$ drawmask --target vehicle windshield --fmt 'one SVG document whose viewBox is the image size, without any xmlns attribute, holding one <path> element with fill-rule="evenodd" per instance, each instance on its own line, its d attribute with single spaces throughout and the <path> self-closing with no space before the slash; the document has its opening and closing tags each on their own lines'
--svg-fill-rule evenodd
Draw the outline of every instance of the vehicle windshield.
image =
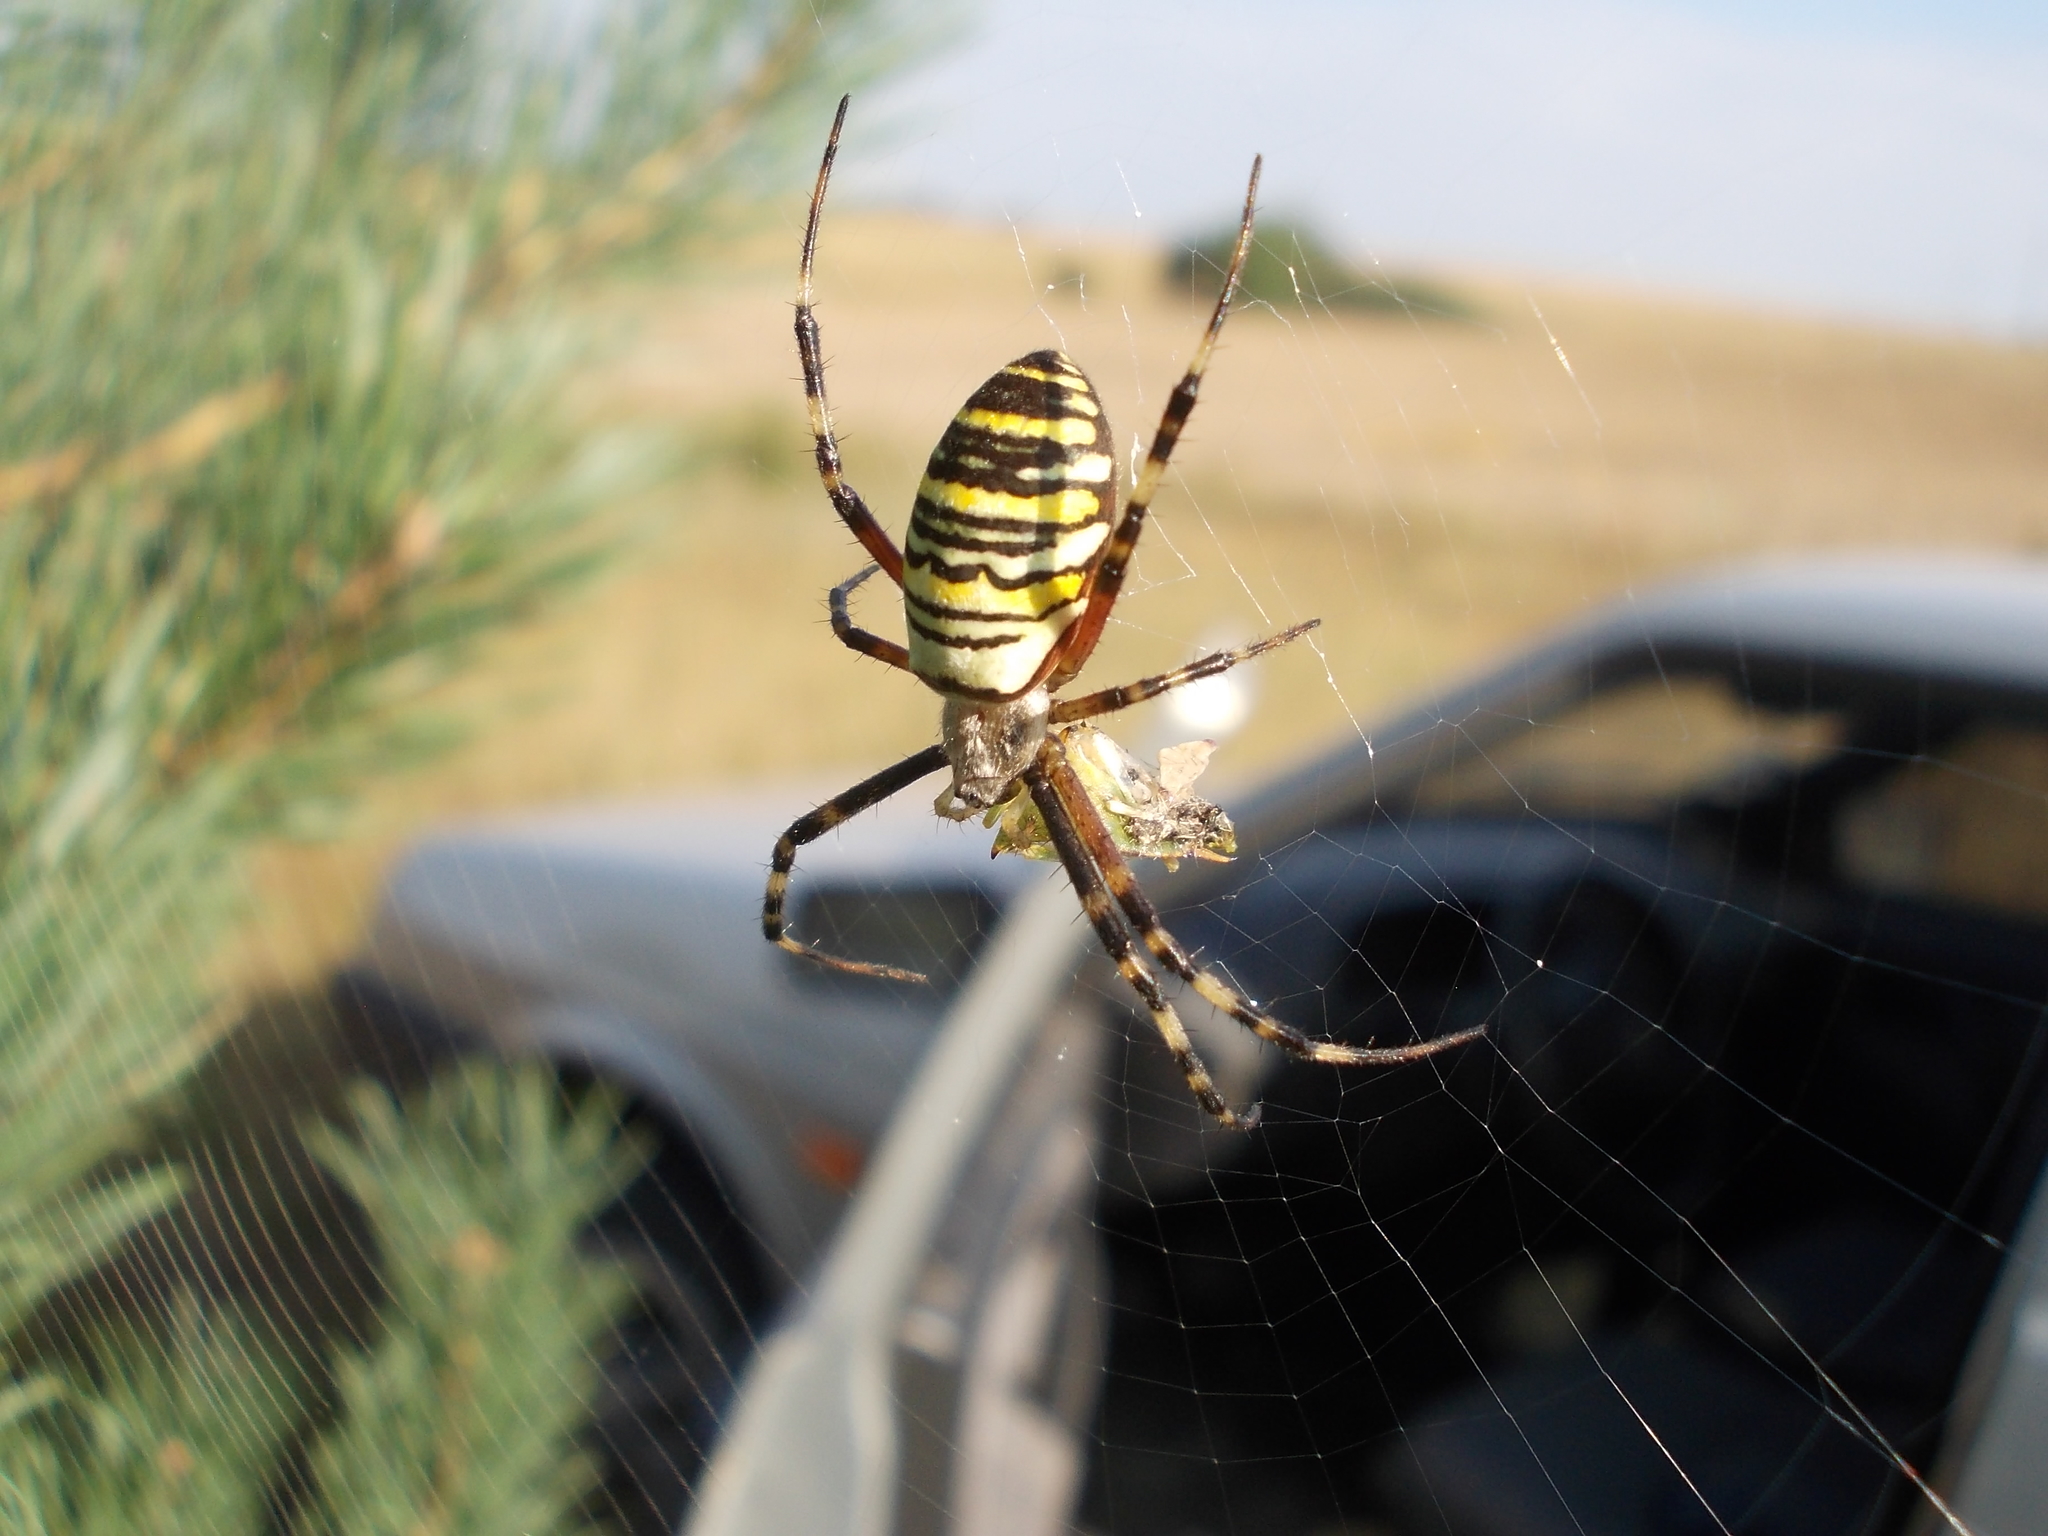
<svg viewBox="0 0 2048 1536">
<path fill-rule="evenodd" d="M 1835 865 L 1844 882 L 1887 894 L 1956 903 L 2034 921 L 2048 920 L 2048 727 L 1994 720 L 1974 723 L 1949 742 L 1938 757 L 1916 755 L 1899 764 L 1873 784 L 1845 798 L 1832 824 Z"/>
<path fill-rule="evenodd" d="M 1837 710 L 1775 710 L 1746 700 L 1724 676 L 1639 677 L 1602 690 L 1552 715 L 1535 718 L 1491 745 L 1467 751 L 1428 772 L 1419 787 L 1416 810 L 1431 814 L 1468 814 L 1528 808 L 1559 815 L 1639 815 L 1681 801 L 1746 797 L 1760 786 L 1807 770 L 1842 749 L 1845 717 Z"/>
<path fill-rule="evenodd" d="M 1766 826 L 1822 826 L 1813 872 L 1851 891 L 1963 907 L 2035 922 L 2048 920 L 2048 725 L 1994 714 L 1956 714 L 1940 729 L 1941 751 L 1898 750 L 1882 726 L 1911 701 L 1903 683 L 1878 707 L 1782 707 L 1748 698 L 1726 673 L 1632 676 L 1493 735 L 1467 730 L 1423 772 L 1416 786 L 1415 812 L 1432 817 L 1532 814 L 1572 822 L 1661 820 L 1682 809 L 1701 814 L 1734 839 L 1755 844 Z"/>
</svg>

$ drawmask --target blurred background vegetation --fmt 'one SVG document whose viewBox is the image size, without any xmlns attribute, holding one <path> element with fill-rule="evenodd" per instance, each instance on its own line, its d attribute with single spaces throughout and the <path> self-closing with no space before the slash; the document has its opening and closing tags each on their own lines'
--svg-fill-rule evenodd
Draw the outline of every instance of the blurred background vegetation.
<svg viewBox="0 0 2048 1536">
<path fill-rule="evenodd" d="M 551 1082 L 479 1070 L 453 1075 L 400 1104 L 374 1085 L 320 1095 L 303 1079 L 274 1111 L 269 1150 L 220 1142 L 207 1073 L 244 1046 L 224 944 L 249 909 L 246 851 L 261 840 L 327 835 L 365 785 L 427 758 L 461 733 L 463 711 L 429 692 L 491 631 L 535 612 L 642 537 L 648 488 L 687 471 L 704 449 L 685 432 L 577 419 L 572 385 L 614 337 L 590 295 L 649 271 L 671 281 L 703 267 L 807 166 L 833 95 L 901 54 L 901 28 L 870 0 L 622 6 L 590 12 L 585 35 L 529 37 L 463 0 L 91 0 L 0 12 L 0 1223 L 0 1529 L 35 1531 L 566 1531 L 604 1512 L 579 1438 L 609 1329 L 632 1300 L 631 1280 L 572 1241 L 637 1166 L 613 1105 L 559 1103 Z M 312 1308 L 183 1245 L 241 1146 L 239 1172 L 304 1178 L 315 1220 L 341 1224 L 300 1255 L 337 1292 Z"/>
<path fill-rule="evenodd" d="M 1362 271 L 1342 257 L 1310 225 L 1263 213 L 1239 286 L 1243 300 L 1294 312 L 1310 305 L 1318 309 L 1410 312 L 1440 318 L 1471 319 L 1470 303 L 1444 286 L 1424 277 Z M 1220 224 L 1205 235 L 1176 246 L 1165 264 L 1168 283 L 1186 286 L 1190 293 L 1213 304 L 1234 248 L 1238 227 Z"/>
</svg>

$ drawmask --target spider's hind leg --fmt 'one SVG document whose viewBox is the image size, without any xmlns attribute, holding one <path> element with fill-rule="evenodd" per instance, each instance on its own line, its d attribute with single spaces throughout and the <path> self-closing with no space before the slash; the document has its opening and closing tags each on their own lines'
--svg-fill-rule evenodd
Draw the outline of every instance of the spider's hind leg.
<svg viewBox="0 0 2048 1536">
<path fill-rule="evenodd" d="M 1066 766 L 1050 737 L 1038 760 L 1023 776 L 1089 921 L 1125 981 L 1136 991 L 1200 1106 L 1226 1128 L 1248 1130 L 1258 1125 L 1259 1108 L 1236 1112 L 1225 1102 L 1174 1009 L 1161 991 L 1157 979 L 1138 956 L 1085 845 L 1047 775 L 1048 765 Z"/>
<path fill-rule="evenodd" d="M 1296 1058 L 1333 1066 L 1394 1064 L 1419 1059 L 1470 1041 L 1485 1033 L 1483 1026 L 1402 1046 L 1378 1048 L 1314 1040 L 1295 1028 L 1260 1012 L 1248 999 L 1212 972 L 1198 966 L 1162 923 L 1157 909 L 1146 895 L 1094 809 L 1079 778 L 1056 746 L 1045 770 L 1051 792 L 1085 846 L 1086 855 L 1101 872 L 1122 911 L 1155 957 L 1194 989 L 1203 998 L 1258 1035 Z"/>
<path fill-rule="evenodd" d="M 910 784 L 946 766 L 944 747 L 932 746 L 870 777 L 795 821 L 775 844 L 761 915 L 763 932 L 768 941 L 795 955 L 836 970 L 900 981 L 925 982 L 925 975 L 887 966 L 843 959 L 811 949 L 789 937 L 785 930 L 784 907 L 797 850 L 864 810 L 882 802 Z"/>
</svg>

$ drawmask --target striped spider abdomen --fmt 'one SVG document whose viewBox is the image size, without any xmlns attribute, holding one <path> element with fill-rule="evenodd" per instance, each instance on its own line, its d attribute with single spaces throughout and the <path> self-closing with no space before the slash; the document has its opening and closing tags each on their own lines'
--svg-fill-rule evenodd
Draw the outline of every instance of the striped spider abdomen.
<svg viewBox="0 0 2048 1536">
<path fill-rule="evenodd" d="M 1060 352 L 1047 350 L 1021 357 L 991 376 L 956 413 L 932 454 L 914 504 L 904 551 L 903 581 L 910 671 L 947 696 L 991 702 L 1018 698 L 1039 682 L 1063 634 L 1085 609 L 1091 575 L 1109 538 L 1117 507 L 1114 439 L 1098 397 L 1083 371 Z"/>
</svg>

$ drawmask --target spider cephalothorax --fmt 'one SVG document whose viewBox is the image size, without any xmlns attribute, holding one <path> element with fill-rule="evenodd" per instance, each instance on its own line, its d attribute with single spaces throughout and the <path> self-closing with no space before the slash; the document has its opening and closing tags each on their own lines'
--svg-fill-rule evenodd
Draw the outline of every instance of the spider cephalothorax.
<svg viewBox="0 0 2048 1536">
<path fill-rule="evenodd" d="M 1102 944 L 1144 1004 L 1203 1108 L 1225 1125 L 1248 1128 L 1258 1117 L 1225 1104 L 1133 938 L 1206 1000 L 1295 1057 L 1337 1066 L 1408 1061 L 1474 1038 L 1479 1029 L 1389 1049 L 1317 1041 L 1268 1016 L 1213 972 L 1196 967 L 1137 883 L 1124 856 L 1229 858 L 1236 846 L 1227 815 L 1189 790 L 1208 744 L 1190 744 L 1151 770 L 1086 722 L 1219 672 L 1307 633 L 1316 620 L 1158 676 L 1070 699 L 1057 697 L 1088 661 L 1119 594 L 1151 501 L 1190 413 L 1249 251 L 1260 162 L 1255 159 L 1232 263 L 1207 329 L 1165 412 L 1121 515 L 1114 442 L 1100 400 L 1084 373 L 1060 351 L 1032 352 L 993 374 L 958 411 L 930 458 L 901 551 L 844 478 L 825 396 L 820 333 L 811 304 L 812 270 L 824 195 L 847 110 L 842 98 L 816 182 L 804 239 L 795 325 L 819 473 L 836 511 L 875 561 L 831 592 L 832 628 L 846 646 L 918 677 L 942 697 L 941 742 L 889 767 L 796 821 L 776 844 L 761 918 L 767 939 L 810 961 L 857 973 L 917 982 L 914 973 L 822 954 L 785 933 L 784 902 L 798 847 L 941 768 L 952 775 L 934 809 L 953 820 L 980 815 L 998 832 L 994 850 L 1061 861 Z M 855 627 L 850 616 L 851 592 L 879 570 L 904 594 L 907 646 Z"/>
<path fill-rule="evenodd" d="M 949 697 L 941 708 L 941 744 L 953 779 L 935 807 L 941 815 L 960 820 L 985 811 L 1014 795 L 1018 780 L 1035 759 L 1046 738 L 1052 701 L 1047 689 L 1038 687 L 1011 701 L 996 703 Z"/>
</svg>

